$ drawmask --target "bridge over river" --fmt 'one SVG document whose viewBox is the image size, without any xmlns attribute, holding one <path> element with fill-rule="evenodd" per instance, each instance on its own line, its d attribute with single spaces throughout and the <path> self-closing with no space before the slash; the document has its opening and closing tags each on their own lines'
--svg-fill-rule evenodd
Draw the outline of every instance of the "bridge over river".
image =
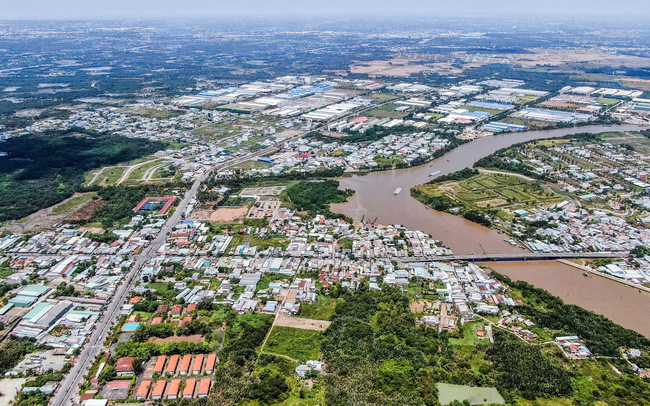
<svg viewBox="0 0 650 406">
<path fill-rule="evenodd" d="M 394 256 L 393 260 L 403 263 L 449 261 L 491 262 L 494 261 L 519 261 L 542 260 L 569 259 L 575 258 L 586 259 L 619 258 L 628 257 L 631 253 L 625 251 L 621 252 L 582 252 L 578 253 L 566 252 L 558 253 L 528 252 L 514 253 L 492 254 L 491 253 L 443 256 L 411 257 L 402 258 Z"/>
</svg>

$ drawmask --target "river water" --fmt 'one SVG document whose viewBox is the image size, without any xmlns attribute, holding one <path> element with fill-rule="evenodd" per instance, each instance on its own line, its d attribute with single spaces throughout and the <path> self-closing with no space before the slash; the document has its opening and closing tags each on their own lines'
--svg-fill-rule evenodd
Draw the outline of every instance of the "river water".
<svg viewBox="0 0 650 406">
<path fill-rule="evenodd" d="M 353 189 L 356 193 L 345 203 L 332 205 L 332 211 L 344 214 L 356 220 L 377 218 L 377 224 L 398 224 L 427 232 L 458 254 L 479 253 L 500 253 L 519 252 L 523 249 L 506 243 L 507 236 L 454 215 L 431 210 L 410 196 L 409 189 L 433 179 L 429 174 L 440 171 L 439 176 L 451 173 L 471 166 L 479 159 L 513 144 L 537 139 L 554 138 L 582 132 L 638 131 L 648 128 L 634 125 L 608 126 L 594 126 L 503 134 L 478 139 L 460 146 L 442 157 L 423 165 L 411 168 L 357 175 L 341 178 L 341 189 Z M 650 337 L 650 321 L 641 309 L 650 309 L 650 295 L 603 278 L 585 278 L 579 270 L 554 261 L 493 263 L 491 267 L 515 279 L 525 280 L 537 286 L 548 290 L 568 302 L 602 314 L 622 325 L 640 332 Z M 398 187 L 403 189 L 397 196 L 393 193 Z"/>
</svg>

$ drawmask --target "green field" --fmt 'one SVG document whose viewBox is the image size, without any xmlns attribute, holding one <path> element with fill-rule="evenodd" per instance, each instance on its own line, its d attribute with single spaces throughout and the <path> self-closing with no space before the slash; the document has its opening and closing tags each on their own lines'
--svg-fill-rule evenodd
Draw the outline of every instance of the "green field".
<svg viewBox="0 0 650 406">
<path fill-rule="evenodd" d="M 60 215 L 70 213 L 76 209 L 79 208 L 98 195 L 94 192 L 74 196 L 68 199 L 53 207 L 51 215 Z"/>
<path fill-rule="evenodd" d="M 284 355 L 301 362 L 318 359 L 320 351 L 319 345 L 322 332 L 318 331 L 274 326 L 263 350 L 270 353 Z"/>
<path fill-rule="evenodd" d="M 380 103 L 391 101 L 399 98 L 399 97 L 392 94 L 380 93 L 376 93 L 371 95 L 370 94 L 370 98 L 375 101 L 375 102 Z"/>
<path fill-rule="evenodd" d="M 550 205 L 558 203 L 565 199 L 560 196 L 542 188 L 538 182 L 528 181 L 518 177 L 504 174 L 480 174 L 458 182 L 447 182 L 440 184 L 429 184 L 419 185 L 416 189 L 428 196 L 438 196 L 445 195 L 451 198 L 459 206 L 468 209 L 480 209 L 488 206 L 494 208 L 505 210 L 504 215 L 513 210 L 530 208 L 540 204 Z"/>
<path fill-rule="evenodd" d="M 248 160 L 233 166 L 227 167 L 230 169 L 242 169 L 246 170 L 255 169 L 266 169 L 271 167 L 275 164 L 270 163 L 262 162 L 255 160 Z"/>
<path fill-rule="evenodd" d="M 374 157 L 374 161 L 381 167 L 393 167 L 398 164 L 403 163 L 404 163 L 404 161 L 401 157 L 397 156 L 391 156 L 377 155 Z"/>
<path fill-rule="evenodd" d="M 399 107 L 399 105 L 393 103 L 389 103 L 380 107 L 370 110 L 365 114 L 377 118 L 386 118 L 397 119 L 402 118 L 408 115 L 408 112 L 402 112 L 394 111 L 395 108 Z"/>
<path fill-rule="evenodd" d="M 162 164 L 165 162 L 159 159 L 157 159 L 139 166 L 131 172 L 127 180 L 128 181 L 133 181 L 137 182 L 141 181 L 141 179 L 149 169 Z"/>
<path fill-rule="evenodd" d="M 475 387 L 449 384 L 445 383 L 438 383 L 437 386 L 439 394 L 439 400 L 442 405 L 446 405 L 455 400 L 461 401 L 468 400 L 472 405 L 493 404 L 504 404 L 505 401 L 496 388 L 484 387 Z"/>
<path fill-rule="evenodd" d="M 336 305 L 344 300 L 342 299 L 330 299 L 324 296 L 319 296 L 318 301 L 312 304 L 306 303 L 301 304 L 300 313 L 299 315 L 302 317 L 319 320 L 329 320 L 332 315 L 334 314 Z"/>
<path fill-rule="evenodd" d="M 449 338 L 449 344 L 453 345 L 474 346 L 480 343 L 485 343 L 489 342 L 486 339 L 482 340 L 477 336 L 477 328 L 484 328 L 486 322 L 482 320 L 467 323 L 462 326 L 460 333 L 462 336 L 462 338 Z"/>
</svg>

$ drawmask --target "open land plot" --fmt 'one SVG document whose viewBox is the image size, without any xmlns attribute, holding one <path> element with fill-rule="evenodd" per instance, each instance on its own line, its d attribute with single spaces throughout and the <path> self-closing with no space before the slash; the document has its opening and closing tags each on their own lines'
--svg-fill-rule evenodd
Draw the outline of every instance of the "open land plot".
<svg viewBox="0 0 650 406">
<path fill-rule="evenodd" d="M 392 94 L 382 93 L 377 93 L 370 95 L 370 97 L 374 102 L 381 103 L 390 101 L 400 98 L 397 96 Z"/>
<path fill-rule="evenodd" d="M 633 56 L 612 54 L 597 50 L 560 49 L 556 50 L 546 49 L 538 49 L 534 48 L 529 50 L 533 53 L 525 54 L 509 54 L 508 56 L 514 63 L 526 68 L 534 67 L 538 65 L 546 65 L 557 66 L 565 64 L 579 63 L 597 66 L 610 66 L 617 67 L 622 65 L 633 67 L 650 67 L 650 58 Z"/>
<path fill-rule="evenodd" d="M 296 360 L 304 362 L 304 361 L 318 359 L 320 353 L 319 346 L 320 340 L 322 336 L 322 332 L 313 330 L 306 330 L 280 326 L 273 327 L 264 347 L 263 351 L 275 354 L 284 355 Z"/>
<path fill-rule="evenodd" d="M 442 405 L 447 405 L 455 400 L 462 402 L 462 401 L 467 400 L 473 405 L 492 404 L 504 404 L 505 401 L 496 388 L 482 387 L 473 387 L 461 385 L 455 385 L 444 383 L 438 383 L 437 386 L 439 394 L 439 400 Z"/>
<path fill-rule="evenodd" d="M 248 211 L 248 206 L 244 206 L 239 208 L 220 208 L 213 212 L 210 216 L 210 221 L 218 223 L 232 223 L 243 219 Z"/>
<path fill-rule="evenodd" d="M 183 336 L 171 336 L 163 339 L 155 337 L 150 338 L 148 341 L 158 345 L 166 343 L 176 343 L 181 342 L 200 343 L 205 341 L 204 336 L 199 334 Z"/>
<path fill-rule="evenodd" d="M 441 184 L 425 185 L 418 186 L 418 190 L 429 196 L 438 196 L 445 194 L 467 208 L 488 207 L 496 207 L 506 209 L 522 208 L 522 205 L 543 203 L 548 204 L 560 202 L 563 197 L 544 189 L 536 182 L 527 180 L 515 175 L 485 173 L 457 182 L 446 182 Z"/>
<path fill-rule="evenodd" d="M 98 195 L 94 192 L 90 192 L 92 193 L 77 194 L 54 206 L 51 211 L 50 215 L 61 215 L 68 214 L 79 208 L 90 201 Z"/>
<path fill-rule="evenodd" d="M 290 327 L 298 329 L 302 329 L 320 331 L 324 331 L 330 326 L 331 322 L 324 320 L 317 320 L 305 318 L 285 316 L 277 316 L 274 326 Z"/>
<path fill-rule="evenodd" d="M 0 393 L 4 394 L 0 399 L 0 406 L 9 406 L 13 401 L 22 386 L 28 380 L 25 378 L 17 378 L 13 379 L 0 379 Z"/>
<path fill-rule="evenodd" d="M 336 305 L 342 301 L 342 299 L 333 299 L 325 297 L 319 297 L 319 300 L 315 303 L 312 304 L 306 303 L 301 304 L 300 312 L 299 315 L 309 319 L 316 320 L 329 320 L 332 315 L 334 314 Z"/>
<path fill-rule="evenodd" d="M 230 169 L 242 169 L 246 170 L 253 169 L 266 169 L 272 167 L 273 165 L 272 163 L 262 162 L 255 160 L 249 160 L 240 163 L 233 166 L 227 167 Z"/>
</svg>

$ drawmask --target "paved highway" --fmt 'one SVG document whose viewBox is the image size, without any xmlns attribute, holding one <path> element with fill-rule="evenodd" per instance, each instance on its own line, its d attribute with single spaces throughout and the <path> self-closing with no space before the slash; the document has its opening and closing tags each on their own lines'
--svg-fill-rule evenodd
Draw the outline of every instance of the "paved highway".
<svg viewBox="0 0 650 406">
<path fill-rule="evenodd" d="M 263 149 L 239 156 L 235 156 L 204 171 L 194 183 L 184 197 L 152 243 L 140 253 L 132 256 L 134 263 L 122 284 L 118 288 L 115 295 L 109 302 L 105 311 L 97 323 L 88 341 L 77 358 L 73 367 L 63 380 L 59 388 L 49 403 L 54 406 L 79 405 L 78 389 L 95 358 L 106 349 L 103 344 L 119 317 L 121 306 L 125 302 L 138 279 L 137 276 L 144 265 L 152 259 L 165 242 L 167 234 L 182 220 L 182 216 L 189 204 L 194 198 L 202 182 L 209 178 L 212 172 L 232 166 L 253 158 L 268 154 L 278 149 L 280 145 L 290 139 L 305 135 L 301 133 L 277 142 L 273 145 Z M 339 118 L 339 119 L 358 114 L 370 108 L 375 108 L 389 102 L 385 102 L 362 109 Z M 319 130 L 328 124 L 321 124 L 314 127 L 312 131 Z"/>
<path fill-rule="evenodd" d="M 216 170 L 222 169 L 271 152 L 275 150 L 278 146 L 271 146 L 264 149 L 239 156 L 217 165 L 204 171 L 190 188 L 151 244 L 140 253 L 132 256 L 134 263 L 122 284 L 118 288 L 115 295 L 109 302 L 105 311 L 97 323 L 88 341 L 77 358 L 73 367 L 61 383 L 60 387 L 49 403 L 54 406 L 66 406 L 71 404 L 78 405 L 78 389 L 95 358 L 106 349 L 103 344 L 119 317 L 121 306 L 125 302 L 138 279 L 137 276 L 144 265 L 152 259 L 165 242 L 167 234 L 182 220 L 182 216 L 189 204 L 194 198 L 201 184 Z"/>
</svg>

